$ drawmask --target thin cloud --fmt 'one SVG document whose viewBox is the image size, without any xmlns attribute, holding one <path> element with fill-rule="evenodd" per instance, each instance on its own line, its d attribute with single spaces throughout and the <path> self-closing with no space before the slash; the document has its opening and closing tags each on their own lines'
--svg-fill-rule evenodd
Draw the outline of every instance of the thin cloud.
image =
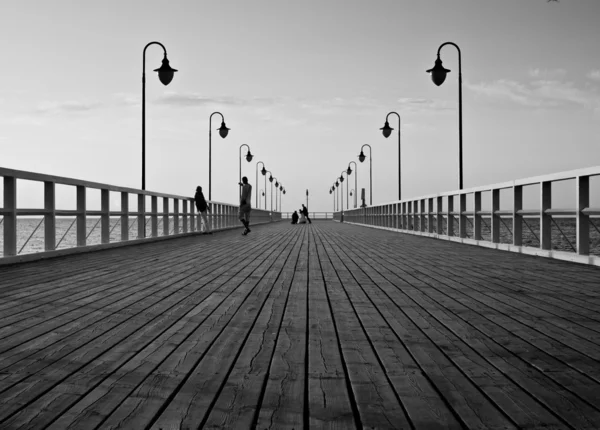
<svg viewBox="0 0 600 430">
<path fill-rule="evenodd" d="M 534 80 L 525 84 L 510 80 L 501 79 L 489 83 L 467 84 L 467 88 L 476 94 L 498 102 L 508 102 L 526 107 L 543 108 L 554 108 L 572 106 L 589 109 L 596 111 L 600 110 L 600 95 L 597 89 L 593 88 L 585 91 L 580 89 L 572 82 L 565 82 L 558 80 Z"/>
<path fill-rule="evenodd" d="M 193 93 L 181 93 L 169 92 L 157 99 L 157 102 L 161 104 L 186 107 L 195 106 L 217 105 L 236 106 L 257 106 L 272 105 L 277 103 L 277 99 L 262 97 L 255 97 L 245 98 L 225 96 L 221 97 L 208 97 Z"/>
<path fill-rule="evenodd" d="M 44 114 L 74 113 L 86 112 L 103 107 L 103 104 L 99 102 L 90 102 L 74 101 L 63 101 L 41 102 L 35 110 L 37 113 Z"/>
<path fill-rule="evenodd" d="M 558 79 L 564 77 L 567 73 L 565 69 L 542 69 L 536 68 L 529 70 L 528 74 L 531 78 L 540 79 Z"/>
<path fill-rule="evenodd" d="M 600 70 L 596 69 L 598 70 L 592 70 L 585 76 L 588 78 L 596 81 L 600 81 Z"/>
<path fill-rule="evenodd" d="M 457 107 L 456 102 L 451 102 L 439 99 L 415 98 L 398 98 L 397 103 L 402 106 L 402 110 L 417 111 L 447 110 L 455 110 Z"/>
</svg>

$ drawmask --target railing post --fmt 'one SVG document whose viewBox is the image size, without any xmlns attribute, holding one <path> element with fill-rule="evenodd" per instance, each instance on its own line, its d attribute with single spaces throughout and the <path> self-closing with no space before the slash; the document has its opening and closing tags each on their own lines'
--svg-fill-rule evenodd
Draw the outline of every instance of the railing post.
<svg viewBox="0 0 600 430">
<path fill-rule="evenodd" d="M 433 233 L 433 198 L 429 198 L 428 201 L 427 223 L 428 227 L 428 233 Z"/>
<path fill-rule="evenodd" d="M 522 246 L 523 216 L 517 212 L 523 209 L 523 186 L 513 186 L 513 246 Z"/>
<path fill-rule="evenodd" d="M 188 218 L 189 214 L 188 209 L 188 201 L 183 199 L 182 204 L 183 208 L 182 209 L 183 229 L 183 233 L 187 233 L 188 231 Z"/>
<path fill-rule="evenodd" d="M 492 189 L 491 192 L 492 201 L 491 204 L 491 239 L 492 243 L 500 243 L 500 225 L 501 221 L 500 219 L 500 215 L 496 213 L 500 208 L 500 189 Z"/>
<path fill-rule="evenodd" d="M 425 199 L 421 199 L 420 202 L 420 230 L 421 232 L 425 232 Z"/>
<path fill-rule="evenodd" d="M 589 255 L 589 216 L 581 211 L 589 207 L 589 176 L 578 176 L 576 179 L 576 189 L 577 187 L 576 196 L 577 200 L 576 229 L 577 253 L 581 255 Z"/>
<path fill-rule="evenodd" d="M 137 219 L 138 227 L 138 239 L 142 239 L 146 236 L 145 232 L 146 228 L 145 202 L 145 194 L 138 194 L 138 203 L 137 201 L 138 211 Z"/>
<path fill-rule="evenodd" d="M 157 196 L 152 196 L 151 199 L 151 231 L 152 237 L 157 237 L 158 235 L 158 200 Z"/>
<path fill-rule="evenodd" d="M 46 181 L 44 184 L 44 207 L 45 211 L 44 220 L 44 233 L 45 251 L 51 251 L 56 249 L 56 225 L 55 202 L 55 183 Z"/>
<path fill-rule="evenodd" d="M 104 244 L 110 243 L 110 208 L 109 189 L 101 189 L 101 218 L 100 222 L 101 234 L 101 243 Z"/>
<path fill-rule="evenodd" d="M 545 213 L 546 210 L 552 208 L 551 191 L 552 182 L 547 181 L 541 183 L 541 198 L 540 221 L 540 241 L 541 249 L 547 250 L 551 250 L 551 215 Z"/>
<path fill-rule="evenodd" d="M 459 238 L 465 238 L 466 236 L 467 217 L 466 216 L 466 194 L 462 193 L 459 196 Z"/>
<path fill-rule="evenodd" d="M 17 180 L 15 177 L 4 176 L 4 206 L 5 211 L 4 218 L 4 247 L 3 245 L 4 256 L 13 256 L 17 254 L 17 188 L 16 184 Z"/>
<path fill-rule="evenodd" d="M 407 224 L 407 229 L 410 230 L 414 230 L 413 210 L 413 206 L 412 208 L 413 203 L 414 202 L 410 201 L 408 202 L 407 203 L 407 217 L 408 215 Z"/>
<path fill-rule="evenodd" d="M 76 207 L 77 211 L 76 220 L 76 234 L 77 246 L 86 246 L 86 190 L 85 186 L 79 185 L 76 188 Z"/>
<path fill-rule="evenodd" d="M 436 214 L 436 232 L 439 236 L 443 234 L 443 221 L 441 213 L 443 205 L 443 198 L 440 196 L 437 197 Z"/>
<path fill-rule="evenodd" d="M 169 200 L 167 197 L 163 197 L 163 215 L 162 213 L 163 219 L 163 236 L 168 236 L 170 232 L 169 221 Z"/>
<path fill-rule="evenodd" d="M 447 234 L 449 237 L 454 235 L 453 227 L 454 223 L 454 217 L 452 213 L 454 210 L 454 204 L 453 206 L 454 201 L 453 196 L 447 196 Z"/>
<path fill-rule="evenodd" d="M 174 216 L 173 214 L 174 220 L 174 224 L 173 222 L 174 228 L 174 235 L 179 234 L 179 199 L 175 197 L 174 202 Z"/>
<path fill-rule="evenodd" d="M 121 192 L 121 218 L 120 216 L 121 222 L 121 241 L 127 241 L 129 238 L 129 211 L 128 192 Z"/>
<path fill-rule="evenodd" d="M 473 221 L 473 235 L 475 240 L 482 240 L 482 217 L 480 213 L 482 206 L 482 199 L 480 190 L 474 193 L 474 198 Z"/>
</svg>

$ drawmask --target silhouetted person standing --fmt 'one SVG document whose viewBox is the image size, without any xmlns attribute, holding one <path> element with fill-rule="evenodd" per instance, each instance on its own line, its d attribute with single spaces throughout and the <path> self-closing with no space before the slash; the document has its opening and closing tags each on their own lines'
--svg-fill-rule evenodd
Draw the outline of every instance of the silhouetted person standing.
<svg viewBox="0 0 600 430">
<path fill-rule="evenodd" d="M 196 207 L 200 215 L 205 227 L 205 234 L 212 234 L 207 217 L 207 211 L 211 211 L 207 203 L 203 194 L 201 186 L 197 186 L 196 191 L 194 198 Z"/>
<path fill-rule="evenodd" d="M 244 176 L 241 183 L 238 184 L 241 186 L 239 214 L 239 218 L 245 227 L 243 235 L 247 235 L 251 231 L 249 227 L 250 214 L 251 210 L 251 204 L 250 206 L 251 198 L 252 186 L 248 183 L 248 179 Z"/>
<path fill-rule="evenodd" d="M 309 217 L 309 213 L 307 207 L 306 208 L 304 204 L 302 204 L 302 212 L 306 218 L 306 220 L 310 223 L 312 223 Z"/>
<path fill-rule="evenodd" d="M 291 218 L 292 219 L 291 224 L 297 224 L 298 222 L 299 216 L 297 212 L 298 211 L 294 211 Z"/>
</svg>

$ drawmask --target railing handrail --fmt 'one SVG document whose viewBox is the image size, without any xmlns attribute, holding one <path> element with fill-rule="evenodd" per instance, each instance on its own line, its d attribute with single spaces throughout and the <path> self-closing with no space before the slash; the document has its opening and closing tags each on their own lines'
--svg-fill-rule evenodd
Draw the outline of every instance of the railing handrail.
<svg viewBox="0 0 600 430">
<path fill-rule="evenodd" d="M 493 189 L 497 190 L 508 189 L 518 186 L 536 185 L 542 182 L 557 182 L 574 179 L 581 176 L 600 176 L 600 166 L 584 168 L 574 170 L 519 179 L 487 185 L 468 188 L 460 190 L 454 190 L 419 196 L 384 202 L 372 206 L 377 206 L 396 203 L 400 203 L 431 198 L 453 196 L 457 196 L 463 194 L 471 194 L 477 192 L 487 192 Z M 354 208 L 343 209 L 343 211 L 353 210 Z M 342 212 L 341 210 L 334 212 Z"/>
<path fill-rule="evenodd" d="M 157 192 L 102 183 L 52 175 L 0 167 L 0 177 L 14 177 L 18 179 L 28 180 L 42 182 L 51 182 L 62 185 L 81 186 L 94 189 L 105 189 L 109 191 L 120 192 L 126 192 L 132 194 L 136 194 L 149 196 L 170 198 L 175 199 L 193 201 L 194 197 L 165 193 Z M 213 200 L 206 202 L 217 204 L 231 204 Z M 194 185 L 193 189 L 196 190 Z"/>
</svg>

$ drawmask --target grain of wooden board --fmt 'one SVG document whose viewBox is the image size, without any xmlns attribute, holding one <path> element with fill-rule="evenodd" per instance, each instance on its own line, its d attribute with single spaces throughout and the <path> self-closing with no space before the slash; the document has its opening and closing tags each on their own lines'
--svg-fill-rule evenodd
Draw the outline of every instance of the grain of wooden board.
<svg viewBox="0 0 600 430">
<path fill-rule="evenodd" d="M 145 429 L 222 428 L 299 429 L 405 428 L 414 429 L 600 428 L 600 268 L 476 247 L 330 221 L 316 221 L 306 226 L 279 222 L 255 226 L 250 235 L 240 236 L 241 228 L 204 236 L 186 237 L 0 267 L 0 429 L 30 429 L 73 430 L 82 428 Z"/>
</svg>

